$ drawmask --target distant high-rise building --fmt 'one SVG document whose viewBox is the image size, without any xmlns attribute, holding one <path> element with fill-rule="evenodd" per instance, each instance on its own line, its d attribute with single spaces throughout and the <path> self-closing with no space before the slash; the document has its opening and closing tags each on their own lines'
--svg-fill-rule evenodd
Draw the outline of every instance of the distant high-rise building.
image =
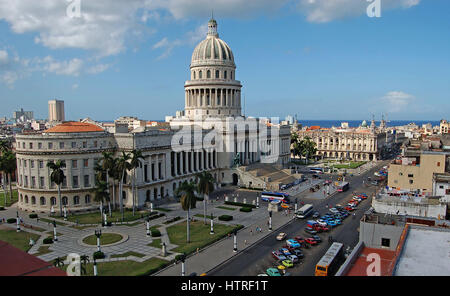
<svg viewBox="0 0 450 296">
<path fill-rule="evenodd" d="M 48 118 L 50 122 L 55 121 L 61 122 L 65 121 L 64 102 L 65 101 L 59 100 L 51 100 L 48 102 L 49 108 L 49 118 Z"/>
<path fill-rule="evenodd" d="M 22 107 L 21 109 L 22 110 L 13 112 L 13 118 L 16 120 L 21 120 L 25 121 L 34 119 L 34 116 L 33 111 L 24 111 Z"/>
</svg>

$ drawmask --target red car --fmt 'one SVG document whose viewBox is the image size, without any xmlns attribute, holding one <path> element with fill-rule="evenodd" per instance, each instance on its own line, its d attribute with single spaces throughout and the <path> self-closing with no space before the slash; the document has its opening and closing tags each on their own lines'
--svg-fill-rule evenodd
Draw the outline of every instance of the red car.
<svg viewBox="0 0 450 296">
<path fill-rule="evenodd" d="M 357 196 L 363 199 L 363 200 L 367 199 L 367 196 L 363 195 L 359 195 Z"/>
<path fill-rule="evenodd" d="M 316 245 L 318 244 L 317 241 L 312 238 L 308 238 L 304 240 L 306 241 L 305 242 L 309 244 L 310 245 Z"/>
<path fill-rule="evenodd" d="M 304 238 L 300 236 L 296 236 L 295 238 L 294 236 L 294 240 L 295 240 L 300 244 L 301 244 L 305 243 L 305 239 Z"/>
<path fill-rule="evenodd" d="M 355 208 L 350 206 L 348 206 L 344 209 L 350 212 L 355 210 Z"/>
<path fill-rule="evenodd" d="M 314 229 L 315 230 L 319 232 L 325 232 L 329 231 L 329 228 L 325 227 L 327 226 L 316 225 Z"/>
</svg>

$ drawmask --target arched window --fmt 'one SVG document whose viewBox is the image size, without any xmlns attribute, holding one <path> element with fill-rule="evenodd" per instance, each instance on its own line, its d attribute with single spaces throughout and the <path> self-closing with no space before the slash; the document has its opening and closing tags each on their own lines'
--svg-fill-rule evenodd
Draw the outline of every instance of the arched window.
<svg viewBox="0 0 450 296">
<path fill-rule="evenodd" d="M 199 71 L 199 79 L 202 79 L 202 71 Z"/>
<path fill-rule="evenodd" d="M 227 71 L 224 71 L 224 79 L 227 79 Z"/>
<path fill-rule="evenodd" d="M 55 197 L 51 197 L 50 202 L 51 200 L 51 204 L 52 206 L 56 205 L 56 198 Z"/>
<path fill-rule="evenodd" d="M 64 205 L 64 206 L 68 205 L 68 199 L 65 195 L 63 198 L 62 196 L 62 205 Z"/>
<path fill-rule="evenodd" d="M 36 200 L 35 196 L 32 196 L 31 199 L 31 204 L 34 204 L 32 205 L 36 204 Z"/>
<path fill-rule="evenodd" d="M 154 188 L 154 198 L 156 199 L 158 195 L 158 191 L 157 188 Z"/>
<path fill-rule="evenodd" d="M 86 195 L 85 198 L 85 204 L 90 204 L 91 203 L 91 199 L 90 195 Z"/>
<path fill-rule="evenodd" d="M 150 202 L 151 198 L 151 192 L 152 191 L 148 190 L 146 192 L 146 202 Z"/>
<path fill-rule="evenodd" d="M 25 195 L 25 203 L 28 203 L 29 202 L 28 197 L 29 196 Z"/>
<path fill-rule="evenodd" d="M 211 78 L 211 72 L 209 69 L 207 72 L 207 78 Z"/>
<path fill-rule="evenodd" d="M 219 70 L 216 70 L 216 73 L 215 78 L 218 79 L 219 77 Z"/>
<path fill-rule="evenodd" d="M 193 79 L 196 79 L 196 72 L 194 70 L 193 75 Z"/>
<path fill-rule="evenodd" d="M 80 203 L 79 196 L 74 196 L 73 199 L 73 203 L 74 205 L 78 205 Z"/>
<path fill-rule="evenodd" d="M 125 191 L 122 191 L 122 198 L 125 200 L 127 198 L 126 193 Z"/>
<path fill-rule="evenodd" d="M 46 200 L 45 197 L 40 197 L 40 205 L 45 205 L 46 204 Z"/>
<path fill-rule="evenodd" d="M 20 202 L 24 203 L 23 202 L 23 196 L 24 195 L 20 194 Z"/>
</svg>

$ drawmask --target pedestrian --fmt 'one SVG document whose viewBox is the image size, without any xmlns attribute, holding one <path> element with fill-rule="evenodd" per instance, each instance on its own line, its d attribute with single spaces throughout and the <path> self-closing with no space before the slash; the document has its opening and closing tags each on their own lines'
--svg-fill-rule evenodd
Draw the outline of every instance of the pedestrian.
<svg viewBox="0 0 450 296">
<path fill-rule="evenodd" d="M 250 230 L 250 234 L 253 235 L 253 232 L 251 228 Z"/>
<path fill-rule="evenodd" d="M 196 252 L 198 256 L 199 253 L 199 248 L 197 246 Z"/>
<path fill-rule="evenodd" d="M 244 240 L 244 245 L 247 245 L 247 240 Z"/>
</svg>

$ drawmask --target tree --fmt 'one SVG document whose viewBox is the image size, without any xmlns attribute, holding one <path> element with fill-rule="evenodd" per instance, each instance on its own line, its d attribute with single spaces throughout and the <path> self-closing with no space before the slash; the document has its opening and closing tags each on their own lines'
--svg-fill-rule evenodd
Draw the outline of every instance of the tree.
<svg viewBox="0 0 450 296">
<path fill-rule="evenodd" d="M 12 183 L 12 174 L 16 171 L 17 167 L 17 162 L 15 154 L 11 150 L 7 150 L 2 156 L 4 168 L 3 168 L 5 173 L 8 177 L 9 184 L 10 198 L 10 202 L 11 202 L 13 198 Z M 6 198 L 5 196 L 5 200 L 6 202 Z"/>
<path fill-rule="evenodd" d="M 297 156 L 301 156 L 302 152 L 302 148 L 301 141 L 297 133 L 291 133 L 291 151 L 294 158 Z"/>
<path fill-rule="evenodd" d="M 62 257 L 58 257 L 53 261 L 53 265 L 56 267 L 63 267 L 64 265 L 64 259 Z"/>
<path fill-rule="evenodd" d="M 115 159 L 113 157 L 114 152 L 103 152 L 102 155 L 101 165 L 102 169 L 106 172 L 106 180 L 108 196 L 107 201 L 108 199 L 108 205 L 110 217 L 112 216 L 111 207 L 111 201 L 110 192 L 109 187 L 110 189 L 109 182 L 109 177 L 111 176 L 111 172 L 114 168 L 115 163 Z M 114 190 L 114 186 L 113 185 L 113 190 Z M 114 191 L 113 192 L 114 195 Z"/>
<path fill-rule="evenodd" d="M 196 203 L 197 199 L 195 193 L 196 188 L 196 184 L 192 182 L 190 182 L 184 181 L 176 190 L 177 194 L 181 196 L 180 201 L 183 210 L 187 211 L 187 241 L 189 244 L 190 240 L 190 231 L 189 227 L 190 223 L 190 209 L 196 208 Z"/>
<path fill-rule="evenodd" d="M 316 143 L 313 141 L 307 135 L 301 142 L 300 147 L 301 145 L 301 151 L 302 155 L 306 157 L 306 164 L 308 164 L 308 161 L 309 157 L 315 155 L 317 152 Z"/>
<path fill-rule="evenodd" d="M 58 196 L 60 208 L 60 214 L 62 217 L 63 213 L 62 209 L 61 190 L 61 185 L 64 181 L 65 177 L 63 169 L 64 167 L 65 169 L 66 165 L 64 161 L 58 160 L 56 163 L 52 162 L 47 163 L 47 167 L 51 169 L 52 171 L 50 177 L 51 181 L 57 184 L 58 190 Z"/>
<path fill-rule="evenodd" d="M 133 206 L 132 204 L 133 210 L 133 217 L 135 213 L 135 191 L 137 191 L 136 186 L 136 169 L 141 166 L 141 161 L 145 160 L 144 159 L 143 155 L 141 150 L 137 150 L 135 149 L 131 152 L 132 154 L 130 162 L 130 167 L 132 168 L 133 172 L 132 191 L 132 198 Z"/>
<path fill-rule="evenodd" d="M 103 222 L 103 204 L 108 198 L 107 186 L 106 182 L 100 179 L 96 179 L 96 185 L 94 195 L 94 201 L 99 202 L 100 204 L 100 212 L 102 220 Z"/>
<path fill-rule="evenodd" d="M 198 193 L 203 195 L 204 213 L 204 223 L 206 226 L 206 205 L 208 199 L 209 201 L 209 196 L 214 190 L 214 186 L 215 180 L 211 174 L 211 173 L 205 171 L 196 175 L 198 179 L 197 190 Z"/>
<path fill-rule="evenodd" d="M 124 153 L 126 152 L 122 151 L 122 155 L 118 160 L 116 165 L 119 172 L 118 179 L 119 177 L 119 198 L 120 208 L 122 215 L 122 222 L 124 218 L 123 199 L 123 183 L 125 175 L 127 171 L 131 170 L 131 166 L 129 162 L 131 159 L 131 157 L 129 153 Z"/>
<path fill-rule="evenodd" d="M 6 207 L 7 189 L 7 183 L 6 185 L 7 177 L 7 162 L 5 156 L 5 154 L 11 151 L 11 145 L 10 141 L 6 140 L 0 140 L 0 172 L 2 172 L 2 180 L 4 185 L 5 185 L 4 189 L 5 205 Z"/>
<path fill-rule="evenodd" d="M 90 262 L 89 257 L 88 255 L 82 255 L 81 257 L 80 255 L 81 269 L 80 267 L 81 271 L 80 269 L 82 276 L 83 274 L 86 275 L 87 273 L 86 269 L 87 263 L 89 263 Z"/>
<path fill-rule="evenodd" d="M 108 173 L 109 177 L 112 179 L 113 189 L 113 201 L 114 209 L 117 209 L 116 196 L 116 180 L 119 180 L 120 172 L 119 168 L 118 167 L 119 158 L 113 158 L 111 162 L 111 168 Z"/>
</svg>

